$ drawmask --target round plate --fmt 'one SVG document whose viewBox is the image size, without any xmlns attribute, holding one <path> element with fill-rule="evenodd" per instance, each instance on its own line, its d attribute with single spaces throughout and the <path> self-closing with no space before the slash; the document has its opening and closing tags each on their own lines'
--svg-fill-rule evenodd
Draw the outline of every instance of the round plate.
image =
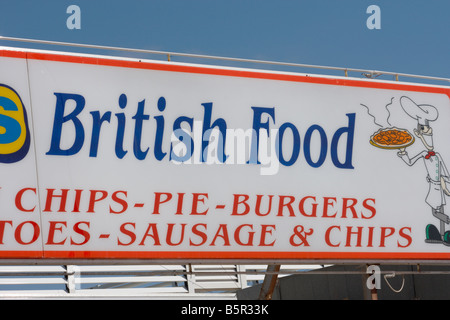
<svg viewBox="0 0 450 320">
<path fill-rule="evenodd" d="M 409 131 L 405 129 L 401 129 L 394 127 L 390 128 L 387 128 L 381 129 L 376 132 L 371 136 L 370 140 L 370 144 L 371 144 L 376 147 L 384 149 L 398 149 L 405 148 L 411 145 L 415 142 L 415 138 L 414 137 Z M 397 131 L 402 132 L 408 134 L 411 138 L 411 140 L 406 143 L 400 144 L 388 144 L 390 145 L 385 144 L 381 144 L 373 140 L 373 136 L 374 137 L 384 131 Z"/>
</svg>

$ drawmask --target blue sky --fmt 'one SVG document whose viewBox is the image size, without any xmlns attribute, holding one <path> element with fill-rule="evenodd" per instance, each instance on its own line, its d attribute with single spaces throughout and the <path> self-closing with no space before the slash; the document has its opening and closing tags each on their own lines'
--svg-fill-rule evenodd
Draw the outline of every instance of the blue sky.
<svg viewBox="0 0 450 320">
<path fill-rule="evenodd" d="M 450 20 L 448 16 L 450 9 L 450 0 L 262 0 L 71 0 L 25 0 L 3 1 L 0 16 L 0 35 L 6 36 L 138 48 L 266 60 L 399 72 L 450 78 Z M 68 29 L 65 22 L 70 15 L 66 13 L 67 7 L 73 4 L 81 8 L 81 29 Z M 381 13 L 381 29 L 368 30 L 366 22 L 371 15 L 365 12 L 370 5 L 378 5 Z M 16 42 L 0 41 L 0 45 L 22 46 L 36 48 L 67 50 L 66 48 L 21 44 Z M 87 50 L 74 50 L 70 51 L 94 52 Z M 209 63 L 226 64 L 215 61 Z M 292 68 L 288 70 L 306 71 Z"/>
</svg>

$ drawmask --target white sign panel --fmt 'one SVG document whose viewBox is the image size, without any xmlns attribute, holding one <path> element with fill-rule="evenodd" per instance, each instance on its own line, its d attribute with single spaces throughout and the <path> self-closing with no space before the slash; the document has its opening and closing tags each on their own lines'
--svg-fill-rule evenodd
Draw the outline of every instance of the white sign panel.
<svg viewBox="0 0 450 320">
<path fill-rule="evenodd" d="M 41 52 L 20 52 L 3 49 L 0 55 L 0 169 L 1 176 L 0 188 L 0 258 L 81 259 L 194 259 L 331 260 L 441 260 L 450 258 L 450 226 L 446 203 L 450 187 L 448 138 L 450 134 L 450 89 L 446 87 L 229 68 Z"/>
</svg>

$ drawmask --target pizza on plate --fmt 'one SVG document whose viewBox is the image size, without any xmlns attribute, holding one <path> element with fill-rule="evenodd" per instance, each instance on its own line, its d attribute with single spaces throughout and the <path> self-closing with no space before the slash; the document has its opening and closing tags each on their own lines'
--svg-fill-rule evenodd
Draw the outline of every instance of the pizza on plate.
<svg viewBox="0 0 450 320">
<path fill-rule="evenodd" d="M 370 143 L 375 146 L 380 148 L 391 149 L 397 149 L 404 148 L 414 143 L 414 137 L 406 130 L 393 127 L 391 128 L 387 128 L 381 129 L 376 132 L 371 136 Z"/>
</svg>

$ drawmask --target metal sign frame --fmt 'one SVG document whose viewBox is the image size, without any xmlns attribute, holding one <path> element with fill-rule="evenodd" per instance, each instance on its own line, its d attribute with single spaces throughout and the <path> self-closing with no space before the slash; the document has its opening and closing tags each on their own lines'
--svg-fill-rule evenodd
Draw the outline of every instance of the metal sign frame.
<svg viewBox="0 0 450 320">
<path fill-rule="evenodd" d="M 313 252 L 300 251 L 296 252 L 252 251 L 169 251 L 165 252 L 137 251 L 81 251 L 49 250 L 43 251 L 1 251 L 1 264 L 70 264 L 94 264 L 111 263 L 138 264 L 149 263 L 156 264 L 167 263 L 178 264 L 182 261 L 188 261 L 192 263 L 203 261 L 214 263 L 232 262 L 253 263 L 261 263 L 261 261 L 270 261 L 279 264 L 287 264 L 303 262 L 310 263 L 357 263 L 362 261 L 366 263 L 381 263 L 386 262 L 393 263 L 444 263 L 450 259 L 450 253 L 437 252 L 421 253 L 407 252 L 403 253 L 395 252 L 339 252 L 335 251 Z M 252 79 L 274 80 L 278 81 L 350 87 L 444 94 L 450 98 L 450 87 L 362 79 L 339 77 L 315 76 L 293 73 L 194 65 L 190 64 L 163 63 L 130 59 L 124 59 L 87 55 L 65 54 L 31 50 L 9 49 L 3 49 L 0 53 L 1 57 L 24 59 L 38 61 L 48 61 L 65 63 L 146 70 L 154 70 L 188 74 L 208 75 Z"/>
</svg>

